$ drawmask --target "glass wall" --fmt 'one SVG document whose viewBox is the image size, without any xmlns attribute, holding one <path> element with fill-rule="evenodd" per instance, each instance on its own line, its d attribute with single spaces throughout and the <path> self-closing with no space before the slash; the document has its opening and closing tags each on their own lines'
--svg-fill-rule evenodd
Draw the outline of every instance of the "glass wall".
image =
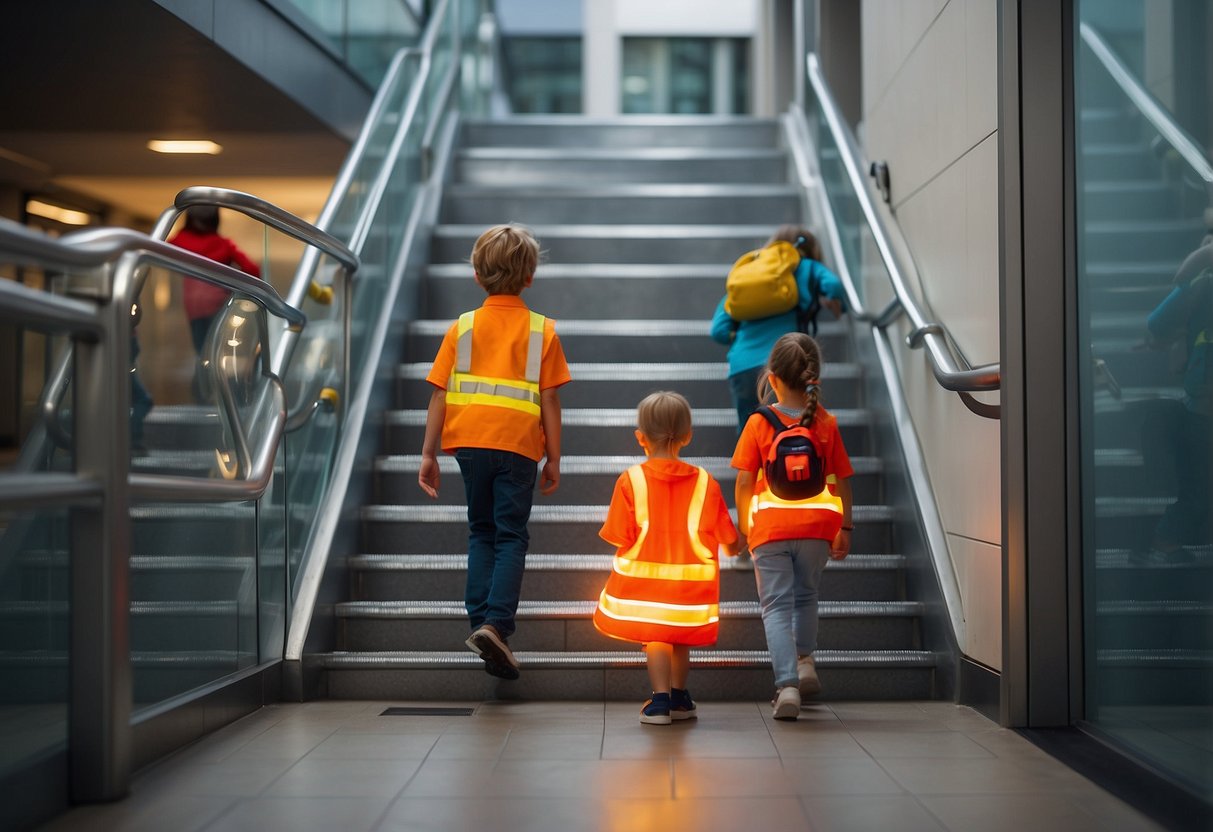
<svg viewBox="0 0 1213 832">
<path fill-rule="evenodd" d="M 632 37 L 623 39 L 621 112 L 628 114 L 744 114 L 749 112 L 749 40 L 740 38 L 663 38 Z"/>
<path fill-rule="evenodd" d="M 1075 138 L 1082 462 L 1085 709 L 1087 726 L 1207 799 L 1213 796 L 1213 555 L 1210 544 L 1210 383 L 1213 379 L 1213 238 L 1210 234 L 1213 176 L 1209 148 L 1212 15 L 1208 4 L 1135 0 L 1078 0 L 1075 33 Z"/>
<path fill-rule="evenodd" d="M 315 26 L 327 44 L 341 56 L 355 73 L 375 87 L 380 83 L 396 51 L 402 47 L 415 44 L 420 37 L 421 25 L 415 11 L 403 0 L 288 0 Z"/>
<path fill-rule="evenodd" d="M 502 45 L 506 80 L 512 111 L 517 114 L 575 114 L 583 112 L 582 93 L 582 39 L 578 37 L 545 37 L 508 37 L 503 39 Z"/>
</svg>

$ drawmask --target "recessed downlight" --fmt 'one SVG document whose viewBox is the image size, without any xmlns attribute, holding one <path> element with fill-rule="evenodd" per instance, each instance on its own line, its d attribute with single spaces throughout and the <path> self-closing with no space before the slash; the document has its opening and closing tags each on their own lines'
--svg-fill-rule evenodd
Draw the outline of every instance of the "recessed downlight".
<svg viewBox="0 0 1213 832">
<path fill-rule="evenodd" d="M 61 206 L 34 199 L 26 201 L 25 209 L 28 214 L 52 220 L 69 225 L 88 225 L 91 220 L 90 215 L 84 212 L 65 208 Z"/>
<path fill-rule="evenodd" d="M 222 146 L 210 140 L 149 140 L 147 146 L 150 150 L 161 153 L 172 154 L 193 154 L 216 155 L 222 152 Z"/>
</svg>

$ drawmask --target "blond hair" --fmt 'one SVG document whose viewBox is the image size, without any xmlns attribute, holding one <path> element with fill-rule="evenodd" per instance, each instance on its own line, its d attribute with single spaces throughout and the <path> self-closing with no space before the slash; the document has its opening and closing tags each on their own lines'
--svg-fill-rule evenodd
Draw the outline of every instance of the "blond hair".
<svg viewBox="0 0 1213 832">
<path fill-rule="evenodd" d="M 691 408 L 686 398 L 679 393 L 667 391 L 659 391 L 648 395 L 639 403 L 637 411 L 637 426 L 652 445 L 659 447 L 668 447 L 675 442 L 681 445 L 688 443 L 691 433 Z"/>
<path fill-rule="evenodd" d="M 526 286 L 528 279 L 533 276 L 539 259 L 540 248 L 532 232 L 526 226 L 510 223 L 489 228 L 478 239 L 473 248 L 470 260 L 481 285 L 491 295 L 500 294 L 519 295 Z"/>
</svg>

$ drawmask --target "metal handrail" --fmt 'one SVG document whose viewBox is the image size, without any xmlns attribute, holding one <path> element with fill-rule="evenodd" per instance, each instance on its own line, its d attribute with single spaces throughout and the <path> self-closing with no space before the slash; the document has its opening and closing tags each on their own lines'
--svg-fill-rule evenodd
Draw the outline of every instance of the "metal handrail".
<svg viewBox="0 0 1213 832">
<path fill-rule="evenodd" d="M 277 206 L 251 194 L 231 189 L 207 186 L 193 186 L 180 191 L 175 197 L 173 206 L 162 214 L 151 236 L 164 240 L 178 217 L 192 206 L 216 206 L 236 211 L 258 220 L 332 257 L 339 262 L 351 273 L 359 268 L 359 259 L 348 247 L 324 230 Z"/>
<path fill-rule="evenodd" d="M 92 265 L 101 265 L 114 261 L 127 252 L 139 252 L 141 264 L 145 262 L 246 295 L 271 313 L 285 320 L 294 327 L 302 328 L 308 319 L 302 311 L 286 302 L 271 285 L 239 270 L 133 230 L 118 228 L 99 228 L 72 233 L 61 238 L 64 245 L 93 256 Z M 114 300 L 129 305 L 135 297 L 123 297 Z"/>
<path fill-rule="evenodd" d="M 1000 364 L 994 363 L 974 367 L 955 357 L 951 340 L 942 324 L 927 319 L 908 287 L 892 242 L 892 234 L 877 211 L 860 171 L 862 154 L 826 83 L 816 55 L 810 52 L 806 57 L 807 73 L 826 123 L 838 147 L 845 170 L 855 192 L 881 258 L 888 272 L 898 307 L 908 318 L 912 328 L 905 341 L 910 348 L 925 347 L 930 360 L 934 377 L 944 389 L 959 393 L 969 410 L 989 418 L 997 418 L 995 407 L 977 401 L 967 394 L 980 391 L 992 391 L 1000 388 Z M 883 313 L 878 317 L 886 322 L 891 322 L 891 315 Z"/>
<path fill-rule="evenodd" d="M 1180 126 L 1169 112 L 1121 60 L 1102 36 L 1086 22 L 1081 22 L 1079 28 L 1081 37 L 1112 78 L 1141 113 L 1151 124 L 1163 139 L 1178 153 L 1213 192 L 1213 166 L 1195 140 Z"/>
<path fill-rule="evenodd" d="M 345 490 L 357 453 L 358 437 L 345 432 L 340 440 L 334 464 L 336 489 L 327 496 L 323 512 L 317 519 L 300 564 L 283 658 L 289 661 L 300 661 L 331 544 L 342 515 Z M 420 57 L 420 64 L 400 116 L 387 158 L 396 158 L 418 113 L 432 66 L 432 56 L 441 22 L 445 20 L 452 6 L 449 0 L 441 0 L 430 19 L 430 25 L 419 50 L 401 50 L 383 87 L 393 87 L 399 82 L 405 58 Z M 378 354 L 373 348 L 364 363 L 368 370 L 358 381 L 357 389 L 341 404 L 351 425 L 360 425 L 366 416 L 375 380 L 372 370 L 378 363 Z M 392 171 L 390 163 L 380 172 L 354 225 L 350 248 L 357 252 L 375 216 Z M 401 264 L 419 232 L 420 212 L 424 199 L 419 196 L 405 229 L 398 259 Z M 390 325 L 389 307 L 386 303 L 370 339 L 371 345 L 383 343 Z M 339 180 L 350 184 L 359 161 L 352 150 Z M 388 297 L 394 297 L 400 282 L 399 267 L 392 270 L 396 276 L 388 289 Z M 369 117 L 362 134 L 367 136 L 373 125 Z M 338 205 L 336 188 L 328 205 Z M 453 59 L 453 66 L 460 65 L 457 52 Z M 455 29 L 455 44 L 459 44 L 459 31 Z M 375 118 L 382 118 L 382 112 L 375 112 Z"/>
<path fill-rule="evenodd" d="M 102 328 L 91 305 L 80 301 L 48 294 L 9 280 L 0 280 L 0 319 L 13 324 L 36 327 L 42 330 L 60 334 L 74 334 L 94 340 L 101 334 Z M 0 232 L 10 225 L 9 221 L 0 220 Z"/>
</svg>

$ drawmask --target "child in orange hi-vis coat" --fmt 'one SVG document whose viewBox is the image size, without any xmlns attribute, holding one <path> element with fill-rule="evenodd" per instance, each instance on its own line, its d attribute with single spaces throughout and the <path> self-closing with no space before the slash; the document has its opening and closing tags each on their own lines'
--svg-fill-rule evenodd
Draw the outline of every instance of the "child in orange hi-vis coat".
<svg viewBox="0 0 1213 832">
<path fill-rule="evenodd" d="M 612 570 L 594 613 L 594 625 L 606 635 L 644 644 L 652 694 L 641 710 L 640 721 L 646 724 L 664 724 L 696 717 L 696 707 L 687 689 L 690 646 L 707 646 L 716 643 L 719 617 L 719 587 L 718 550 L 722 545 L 730 556 L 738 552 L 738 537 L 717 482 L 704 470 L 679 460 L 679 452 L 691 439 L 691 411 L 687 400 L 677 393 L 659 392 L 648 396 L 639 404 L 636 437 L 649 459 L 619 476 L 600 536 L 617 548 Z"/>
</svg>

